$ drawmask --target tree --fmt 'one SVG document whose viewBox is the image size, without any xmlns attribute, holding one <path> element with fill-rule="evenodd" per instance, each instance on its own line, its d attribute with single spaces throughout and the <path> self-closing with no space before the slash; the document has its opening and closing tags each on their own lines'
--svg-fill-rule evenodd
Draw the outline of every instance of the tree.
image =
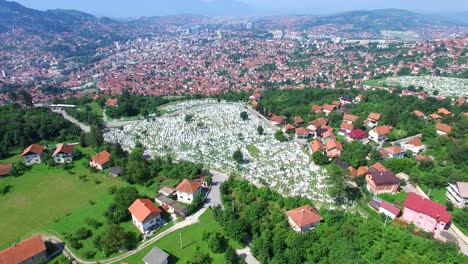
<svg viewBox="0 0 468 264">
<path fill-rule="evenodd" d="M 106 255 L 108 256 L 119 251 L 124 249 L 129 250 L 133 248 L 136 244 L 137 240 L 134 234 L 130 232 L 126 232 L 121 226 L 117 225 L 110 225 L 106 231 L 102 235 L 100 241 L 101 248 Z"/>
<path fill-rule="evenodd" d="M 186 116 L 185 114 L 184 121 L 188 123 L 192 121 L 193 119 L 193 115 L 187 114 Z"/>
<path fill-rule="evenodd" d="M 135 187 L 131 186 L 126 186 L 128 187 L 123 187 L 118 189 L 114 195 L 114 200 L 109 206 L 107 210 L 104 215 L 110 223 L 119 223 L 128 220 L 130 217 L 130 213 L 128 212 L 128 208 L 134 201 L 140 197 L 138 191 Z"/>
<path fill-rule="evenodd" d="M 10 101 L 10 102 L 14 103 L 17 102 L 18 98 L 18 95 L 13 91 L 12 91 L 8 93 L 8 97 Z"/>
<path fill-rule="evenodd" d="M 76 230 L 74 234 L 74 238 L 76 238 L 78 240 L 83 240 L 88 238 L 92 236 L 92 231 L 86 228 L 80 228 Z"/>
<path fill-rule="evenodd" d="M 287 140 L 285 135 L 284 134 L 281 130 L 277 130 L 275 133 L 275 139 L 281 142 L 283 142 Z"/>
<path fill-rule="evenodd" d="M 104 140 L 101 129 L 96 125 L 92 125 L 90 129 L 90 133 L 88 135 L 88 139 L 87 141 L 90 146 L 99 147 L 103 145 L 104 141 Z"/>
<path fill-rule="evenodd" d="M 233 154 L 233 159 L 238 163 L 242 163 L 244 159 L 243 153 L 239 150 L 241 149 L 237 149 Z"/>
<path fill-rule="evenodd" d="M 248 113 L 246 111 L 242 111 L 240 114 L 241 119 L 244 121 L 248 120 L 249 118 Z"/>
<path fill-rule="evenodd" d="M 264 131 L 264 129 L 260 124 L 257 128 L 257 132 L 259 135 L 263 135 Z"/>
<path fill-rule="evenodd" d="M 213 262 L 213 260 L 210 256 L 209 254 L 197 250 L 191 258 L 191 259 L 187 261 L 187 264 L 209 264 Z"/>
<path fill-rule="evenodd" d="M 222 234 L 218 232 L 213 232 L 215 233 L 211 233 L 208 237 L 208 241 L 207 242 L 209 247 L 213 253 L 221 253 L 225 251 L 226 250 L 227 242 L 223 235 Z"/>
<path fill-rule="evenodd" d="M 313 162 L 318 165 L 324 165 L 329 163 L 329 160 L 327 156 L 321 151 L 317 151 L 313 153 L 312 158 Z"/>
<path fill-rule="evenodd" d="M 358 141 L 354 141 L 349 144 L 346 144 L 343 148 L 345 149 L 344 150 L 340 158 L 342 160 L 346 162 L 353 167 L 356 168 L 367 165 L 367 161 L 366 158 L 372 147 L 368 145 L 365 145 Z"/>
<path fill-rule="evenodd" d="M 33 101 L 32 97 L 29 93 L 28 91 L 24 90 L 20 90 L 18 93 L 21 98 L 22 101 L 24 105 L 28 106 L 32 106 L 33 104 L 32 100 Z"/>
<path fill-rule="evenodd" d="M 238 264 L 240 262 L 238 257 L 234 249 L 230 246 L 226 249 L 224 256 L 224 258 L 227 264 Z"/>
</svg>

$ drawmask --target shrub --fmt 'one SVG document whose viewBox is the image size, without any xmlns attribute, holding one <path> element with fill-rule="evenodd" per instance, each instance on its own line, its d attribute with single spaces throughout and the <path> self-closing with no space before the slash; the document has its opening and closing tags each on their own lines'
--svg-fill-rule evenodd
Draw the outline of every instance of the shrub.
<svg viewBox="0 0 468 264">
<path fill-rule="evenodd" d="M 75 239 L 79 240 L 83 240 L 88 238 L 92 236 L 92 231 L 86 228 L 79 228 L 79 229 L 75 231 L 74 236 Z"/>
</svg>

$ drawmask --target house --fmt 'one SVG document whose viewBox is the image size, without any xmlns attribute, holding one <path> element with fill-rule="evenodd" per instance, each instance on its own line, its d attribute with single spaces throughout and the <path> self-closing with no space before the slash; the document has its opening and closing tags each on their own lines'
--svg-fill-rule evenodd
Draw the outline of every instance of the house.
<svg viewBox="0 0 468 264">
<path fill-rule="evenodd" d="M 113 99 L 111 98 L 107 100 L 106 105 L 106 106 L 111 107 L 117 107 L 118 105 L 118 99 Z"/>
<path fill-rule="evenodd" d="M 59 163 L 63 164 L 65 163 L 69 163 L 73 161 L 73 155 L 74 147 L 73 145 L 63 144 L 58 144 L 52 156 L 54 159 L 55 163 Z"/>
<path fill-rule="evenodd" d="M 140 232 L 144 234 L 157 228 L 161 223 L 161 211 L 151 200 L 147 199 L 136 199 L 132 205 L 128 209 L 132 216 L 132 221 L 135 226 L 140 230 Z"/>
<path fill-rule="evenodd" d="M 344 114 L 343 118 L 343 122 L 350 124 L 352 124 L 359 119 L 359 117 L 354 115 L 348 114 Z"/>
<path fill-rule="evenodd" d="M 110 164 L 110 162 L 111 154 L 105 150 L 99 153 L 91 158 L 91 160 L 89 164 L 90 166 L 99 170 L 103 170 L 107 168 Z"/>
<path fill-rule="evenodd" d="M 369 139 L 377 143 L 380 143 L 386 140 L 388 137 L 390 133 L 390 127 L 388 126 L 378 126 L 380 127 L 376 127 L 369 132 Z"/>
<path fill-rule="evenodd" d="M 22 152 L 21 157 L 23 158 L 23 162 L 27 165 L 29 165 L 38 164 L 42 162 L 43 151 L 45 150 L 45 147 L 37 144 L 32 144 Z"/>
<path fill-rule="evenodd" d="M 412 112 L 414 115 L 420 118 L 424 118 L 425 119 L 426 117 L 424 113 L 418 110 L 416 110 Z"/>
<path fill-rule="evenodd" d="M 316 113 L 321 113 L 323 109 L 323 107 L 317 105 L 313 105 L 311 108 L 311 110 L 315 112 Z"/>
<path fill-rule="evenodd" d="M 315 209 L 308 205 L 307 205 L 285 212 L 288 217 L 288 221 L 292 228 L 297 232 L 302 233 L 308 230 L 314 229 L 316 225 L 322 221 L 323 219 L 318 213 Z"/>
<path fill-rule="evenodd" d="M 307 127 L 307 129 L 312 130 L 310 131 L 315 131 L 319 128 L 323 126 L 326 126 L 328 122 L 328 120 L 324 118 L 319 118 L 312 121 L 311 121 Z"/>
<path fill-rule="evenodd" d="M 167 264 L 168 262 L 169 254 L 159 248 L 155 246 L 150 251 L 143 259 L 144 263 L 147 264 Z"/>
<path fill-rule="evenodd" d="M 302 126 L 304 122 L 303 118 L 301 116 L 298 116 L 294 117 L 294 122 L 296 126 Z"/>
<path fill-rule="evenodd" d="M 398 189 L 400 181 L 399 180 L 392 171 L 388 170 L 385 166 L 380 163 L 377 163 L 369 167 L 367 175 L 366 174 L 367 189 L 371 192 L 375 194 L 386 193 L 396 193 Z"/>
<path fill-rule="evenodd" d="M 331 159 L 338 157 L 340 157 L 343 150 L 342 144 L 338 141 L 333 139 L 334 140 L 331 140 L 327 141 L 325 145 L 326 147 L 325 151 L 327 156 Z"/>
<path fill-rule="evenodd" d="M 412 223 L 416 226 L 428 232 L 435 232 L 436 229 L 441 230 L 445 229 L 450 222 L 452 215 L 446 211 L 446 206 L 440 204 L 430 200 L 430 199 L 422 197 L 414 193 L 409 193 L 407 198 L 404 203 L 403 214 L 401 218 L 408 223 Z"/>
<path fill-rule="evenodd" d="M 353 101 L 355 103 L 359 103 L 364 100 L 364 95 L 362 94 L 360 94 L 356 96 Z"/>
<path fill-rule="evenodd" d="M 333 128 L 329 127 L 324 127 L 322 128 L 326 129 L 323 133 L 319 133 L 322 131 L 318 130 L 317 137 L 321 139 L 324 144 L 330 140 L 335 140 L 336 138 L 335 134 L 333 132 Z"/>
<path fill-rule="evenodd" d="M 409 151 L 416 155 L 418 154 L 426 148 L 419 137 L 415 137 L 403 143 L 401 143 L 402 148 L 406 151 Z"/>
<path fill-rule="evenodd" d="M 285 120 L 285 116 L 277 116 L 273 114 L 271 115 L 270 116 L 270 120 L 273 124 L 277 126 L 282 125 Z"/>
<path fill-rule="evenodd" d="M 287 124 L 283 127 L 283 131 L 286 133 L 291 133 L 295 132 L 296 127 L 288 123 L 289 124 Z"/>
<path fill-rule="evenodd" d="M 360 140 L 363 143 L 367 143 L 368 141 L 368 133 L 361 129 L 353 129 L 351 132 L 346 135 L 346 141 L 351 142 L 356 140 Z"/>
<path fill-rule="evenodd" d="M 110 168 L 109 169 L 109 175 L 114 177 L 118 177 L 119 176 L 123 173 L 123 169 L 119 166 L 115 166 Z"/>
<path fill-rule="evenodd" d="M 378 122 L 381 118 L 381 114 L 377 113 L 370 113 L 368 117 L 364 122 L 365 125 L 371 128 L 373 128 L 378 125 Z"/>
<path fill-rule="evenodd" d="M 444 115 L 451 115 L 452 113 L 448 110 L 445 108 L 439 108 L 437 112 L 438 113 Z"/>
<path fill-rule="evenodd" d="M 353 98 L 350 96 L 344 95 L 346 96 L 342 96 L 340 99 L 340 102 L 342 105 L 351 104 L 353 103 Z"/>
<path fill-rule="evenodd" d="M 201 194 L 201 188 L 202 184 L 201 182 L 192 180 L 185 179 L 176 187 L 177 193 L 177 200 L 181 202 L 188 203 L 192 203 L 194 199 L 197 194 Z"/>
<path fill-rule="evenodd" d="M 468 207 L 468 182 L 453 182 L 448 185 L 447 189 L 446 198 L 452 202 L 454 206 L 461 208 Z"/>
<path fill-rule="evenodd" d="M 398 208 L 394 205 L 386 201 L 374 196 L 370 201 L 370 205 L 380 213 L 381 213 L 391 218 L 392 220 L 399 216 L 401 213 L 400 209 Z"/>
<path fill-rule="evenodd" d="M 344 122 L 342 122 L 340 126 L 339 134 L 343 135 L 344 136 L 351 132 L 354 128 L 355 127 L 351 124 Z"/>
<path fill-rule="evenodd" d="M 209 188 L 209 184 L 210 185 L 207 180 L 207 177 L 206 176 L 202 176 L 196 179 L 194 179 L 195 182 L 199 182 L 201 183 L 201 187 L 204 188 Z"/>
<path fill-rule="evenodd" d="M 176 189 L 168 186 L 163 186 L 159 191 L 159 193 L 163 194 L 168 197 L 173 195 L 176 194 Z"/>
<path fill-rule="evenodd" d="M 313 153 L 317 152 L 318 151 L 322 151 L 323 149 L 323 144 L 318 140 L 316 139 L 312 141 L 309 145 L 312 152 Z"/>
<path fill-rule="evenodd" d="M 173 213 L 181 217 L 185 217 L 189 215 L 189 212 L 187 208 L 181 204 L 170 198 L 162 193 L 158 193 L 155 198 L 155 201 L 167 212 L 172 214 Z"/>
<path fill-rule="evenodd" d="M 436 126 L 435 125 L 437 135 L 446 136 L 451 133 L 452 129 L 452 127 L 448 125 L 441 123 L 437 123 Z"/>
<path fill-rule="evenodd" d="M 48 257 L 45 246 L 44 242 L 40 236 L 34 236 L 18 243 L 4 250 L 0 251 L 0 264 L 33 264 L 44 263 L 48 261 Z"/>
<path fill-rule="evenodd" d="M 341 106 L 341 102 L 339 101 L 333 101 L 332 104 L 333 105 L 337 108 L 339 108 Z"/>
<path fill-rule="evenodd" d="M 12 162 L 7 164 L 0 164 L 0 177 L 8 176 L 9 175 L 11 170 L 13 166 Z"/>
<path fill-rule="evenodd" d="M 428 116 L 433 120 L 438 121 L 439 121 L 443 118 L 439 115 L 435 113 L 432 114 Z"/>
<path fill-rule="evenodd" d="M 309 138 L 310 134 L 310 133 L 307 129 L 300 127 L 295 129 L 295 133 L 297 138 L 305 139 Z"/>
<path fill-rule="evenodd" d="M 262 98 L 262 97 L 260 93 L 255 93 L 248 98 L 252 101 L 260 102 Z"/>
<path fill-rule="evenodd" d="M 322 110 L 325 114 L 325 116 L 327 116 L 335 109 L 335 105 L 325 104 L 324 105 Z"/>
<path fill-rule="evenodd" d="M 401 146 L 395 145 L 393 146 L 392 146 L 385 148 L 380 152 L 382 157 L 386 159 L 393 158 L 403 158 L 405 155 L 405 150 L 400 147 Z"/>
</svg>

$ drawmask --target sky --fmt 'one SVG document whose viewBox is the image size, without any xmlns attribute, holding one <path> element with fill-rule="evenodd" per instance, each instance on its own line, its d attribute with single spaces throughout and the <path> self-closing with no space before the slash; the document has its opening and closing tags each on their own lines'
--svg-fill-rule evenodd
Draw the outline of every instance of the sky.
<svg viewBox="0 0 468 264">
<path fill-rule="evenodd" d="M 211 15 L 220 15 L 244 13 L 247 15 L 258 14 L 262 15 L 277 14 L 325 14 L 362 9 L 370 9 L 393 8 L 406 9 L 419 12 L 428 13 L 433 13 L 464 12 L 468 11 L 468 0 L 15 0 L 28 7 L 42 10 L 59 8 L 64 9 L 74 9 L 84 11 L 98 16 L 121 17 L 133 17 L 146 16 L 169 15 L 188 13 Z"/>
</svg>

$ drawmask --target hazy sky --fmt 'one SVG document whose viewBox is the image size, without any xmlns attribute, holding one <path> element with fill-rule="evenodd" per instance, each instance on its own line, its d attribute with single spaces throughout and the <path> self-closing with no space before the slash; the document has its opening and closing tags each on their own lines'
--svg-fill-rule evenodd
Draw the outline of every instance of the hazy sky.
<svg viewBox="0 0 468 264">
<path fill-rule="evenodd" d="M 241 5 L 231 5 L 233 10 L 240 11 L 244 9 L 253 12 L 257 12 L 283 14 L 318 14 L 338 12 L 361 9 L 398 8 L 430 13 L 468 11 L 468 0 L 238 0 L 236 1 L 248 4 L 244 7 Z M 186 13 L 205 13 L 214 5 L 203 3 L 216 1 L 224 2 L 224 5 L 216 5 L 213 9 L 213 13 L 220 12 L 226 4 L 226 2 L 234 2 L 237 0 L 18 0 L 16 1 L 29 7 L 43 10 L 57 8 L 82 10 L 96 15 L 116 17 L 128 17 L 162 15 Z"/>
</svg>

